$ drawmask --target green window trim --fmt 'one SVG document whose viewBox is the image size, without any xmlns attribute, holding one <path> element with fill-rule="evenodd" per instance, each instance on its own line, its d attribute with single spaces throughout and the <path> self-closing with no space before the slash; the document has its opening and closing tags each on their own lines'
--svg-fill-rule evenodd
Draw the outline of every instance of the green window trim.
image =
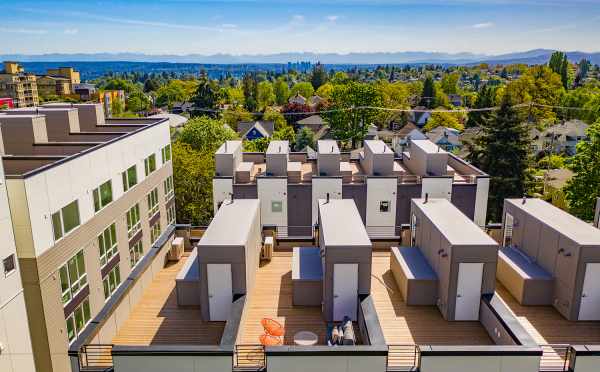
<svg viewBox="0 0 600 372">
<path fill-rule="evenodd" d="M 122 171 L 123 191 L 127 191 L 131 188 L 137 184 L 137 169 L 136 165 L 133 165 L 123 172 Z"/>
<path fill-rule="evenodd" d="M 105 207 L 113 201 L 112 185 L 112 181 L 108 180 L 97 188 L 93 190 L 93 195 L 94 209 L 96 213 Z"/>
<path fill-rule="evenodd" d="M 89 297 L 86 297 L 82 303 L 70 314 L 66 318 L 67 336 L 70 343 L 78 337 L 81 333 L 85 327 L 91 320 L 91 310 L 89 302 Z"/>
<path fill-rule="evenodd" d="M 73 256 L 63 265 L 59 269 L 59 274 L 61 289 L 61 300 L 63 305 L 67 303 L 79 293 L 87 284 L 87 275 L 85 265 L 84 253 L 82 249 L 78 253 Z"/>
<path fill-rule="evenodd" d="M 60 210 L 52 214 L 51 218 L 53 230 L 55 242 L 62 238 L 71 231 L 80 225 L 80 218 L 79 213 L 78 202 L 79 201 L 75 200 L 64 207 Z"/>
<path fill-rule="evenodd" d="M 156 156 L 154 153 L 150 155 L 144 160 L 145 171 L 145 175 L 148 176 L 153 172 L 156 170 Z"/>
<path fill-rule="evenodd" d="M 171 149 L 171 145 L 169 144 L 167 145 L 161 149 L 162 162 L 163 164 L 171 160 L 172 156 Z"/>
</svg>

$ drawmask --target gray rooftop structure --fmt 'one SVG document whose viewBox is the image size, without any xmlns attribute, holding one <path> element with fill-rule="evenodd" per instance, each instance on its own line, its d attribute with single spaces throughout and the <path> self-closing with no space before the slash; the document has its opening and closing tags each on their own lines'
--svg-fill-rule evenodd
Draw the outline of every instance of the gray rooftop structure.
<svg viewBox="0 0 600 372">
<path fill-rule="evenodd" d="M 528 213 L 532 217 L 542 222 L 570 239 L 574 242 L 583 245 L 600 245 L 600 231 L 587 223 L 541 199 L 533 198 L 526 199 L 524 204 L 523 199 L 506 199 L 505 203 L 509 204 Z"/>
<path fill-rule="evenodd" d="M 448 241 L 451 245 L 494 245 L 497 243 L 471 220 L 446 199 L 413 199 L 413 205 L 432 221 L 433 221 L 440 232 Z"/>
<path fill-rule="evenodd" d="M 325 246 L 370 246 L 371 242 L 354 201 L 351 199 L 329 199 L 329 201 L 325 200 L 319 200 L 320 222 L 320 229 L 324 242 Z"/>
<path fill-rule="evenodd" d="M 213 246 L 217 245 L 222 246 L 238 246 L 246 244 L 253 221 L 259 208 L 260 202 L 258 199 L 237 199 L 233 201 L 227 201 L 222 204 L 217 213 L 203 235 L 198 244 L 200 246 L 208 245 Z"/>
</svg>

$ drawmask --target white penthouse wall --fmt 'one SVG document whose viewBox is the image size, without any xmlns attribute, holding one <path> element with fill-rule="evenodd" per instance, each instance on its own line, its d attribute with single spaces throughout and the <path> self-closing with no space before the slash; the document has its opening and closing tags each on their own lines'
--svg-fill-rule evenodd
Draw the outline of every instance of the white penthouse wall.
<svg viewBox="0 0 600 372">
<path fill-rule="evenodd" d="M 18 202 L 28 206 L 28 210 L 34 247 L 23 247 L 19 254 L 24 258 L 32 258 L 42 254 L 54 245 L 51 215 L 73 201 L 78 200 L 81 226 L 94 216 L 93 197 L 92 190 L 108 180 L 112 180 L 113 201 L 119 199 L 124 193 L 121 173 L 133 165 L 137 165 L 138 184 L 145 178 L 144 159 L 154 153 L 158 169 L 162 166 L 161 149 L 170 143 L 170 137 L 168 121 L 143 130 L 79 156 L 25 178 L 24 183 L 24 190 L 14 191 L 24 199 Z M 15 230 L 30 228 L 25 221 L 22 225 L 15 224 Z"/>
<path fill-rule="evenodd" d="M 266 177 L 257 179 L 257 194 L 260 201 L 261 215 L 261 222 L 263 226 L 274 226 L 283 227 L 287 226 L 288 203 L 287 196 L 287 178 L 270 178 Z"/>
<path fill-rule="evenodd" d="M 229 200 L 233 192 L 233 178 L 213 178 L 213 202 L 214 214 L 216 214 L 218 210 L 221 203 L 225 200 Z"/>
<path fill-rule="evenodd" d="M 398 184 L 397 178 L 373 178 L 369 177 L 367 180 L 367 194 L 366 221 L 367 231 L 370 236 L 383 234 L 387 236 L 394 236 L 396 217 L 397 192 Z"/>
<path fill-rule="evenodd" d="M 318 215 L 318 199 L 326 199 L 328 194 L 331 199 L 342 199 L 342 177 L 332 178 L 328 178 L 314 177 L 312 180 L 312 222 L 313 226 L 317 221 Z"/>
<path fill-rule="evenodd" d="M 12 224 L 2 163 L 0 159 L 0 291 L 0 371 L 7 372 L 35 372 L 35 368 L 28 324 L 21 278 L 17 256 Z M 12 271 L 6 272 L 2 264 L 3 260 L 10 260 L 11 256 L 15 266 Z"/>
<path fill-rule="evenodd" d="M 483 227 L 487 224 L 487 210 L 488 198 L 490 179 L 486 177 L 481 178 L 477 178 L 476 198 L 475 203 L 474 221 L 478 226 Z"/>
<path fill-rule="evenodd" d="M 422 193 L 421 198 L 424 198 L 427 193 L 429 198 L 446 198 L 447 200 L 451 200 L 453 179 L 450 177 L 422 177 Z"/>
</svg>

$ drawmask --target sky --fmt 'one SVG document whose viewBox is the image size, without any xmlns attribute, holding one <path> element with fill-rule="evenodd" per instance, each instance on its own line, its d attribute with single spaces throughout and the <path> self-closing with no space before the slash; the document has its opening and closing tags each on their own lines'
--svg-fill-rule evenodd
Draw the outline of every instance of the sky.
<svg viewBox="0 0 600 372">
<path fill-rule="evenodd" d="M 309 52 L 326 53 L 422 51 L 458 53 L 497 54 L 541 48 L 594 52 L 600 50 L 600 0 L 322 0 L 286 0 L 272 1 L 250 0 L 164 0 L 96 1 L 4 0 L 0 11 L 0 54 L 18 54 L 129 52 L 152 54 L 268 54 L 284 52 Z"/>
</svg>

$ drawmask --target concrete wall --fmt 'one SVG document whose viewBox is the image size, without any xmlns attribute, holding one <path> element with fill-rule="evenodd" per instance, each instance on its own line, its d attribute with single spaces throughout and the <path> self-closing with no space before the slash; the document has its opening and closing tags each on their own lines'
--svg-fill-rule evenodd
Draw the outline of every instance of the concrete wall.
<svg viewBox="0 0 600 372">
<path fill-rule="evenodd" d="M 257 180 L 257 194 L 260 201 L 260 206 L 261 212 L 260 217 L 262 225 L 283 226 L 288 226 L 288 219 L 287 182 L 287 178 L 271 177 L 259 177 Z M 281 211 L 273 211 L 273 202 L 281 202 Z"/>
<path fill-rule="evenodd" d="M 368 346 L 356 346 L 352 347 L 340 346 L 333 348 L 327 346 L 319 347 L 309 347 L 313 350 L 307 350 L 300 347 L 286 346 L 281 347 L 267 347 L 266 351 L 268 368 L 269 372 L 321 372 L 325 369 L 330 372 L 362 372 L 366 371 L 381 372 L 386 371 L 387 351 L 386 347 L 375 348 Z"/>
<path fill-rule="evenodd" d="M 26 315 L 25 300 L 13 231 L 8 201 L 7 191 L 2 162 L 0 160 L 0 235 L 2 239 L 0 246 L 0 262 L 12 256 L 15 264 L 15 270 L 5 275 L 3 267 L 0 263 L 0 344 L 5 348 L 0 353 L 0 370 L 4 372 L 35 372 L 34 359 L 30 336 L 29 326 Z"/>
<path fill-rule="evenodd" d="M 393 237 L 396 224 L 396 219 L 397 187 L 398 181 L 396 177 L 390 178 L 368 177 L 367 182 L 366 223 L 368 234 L 374 233 L 379 234 L 386 234 Z M 389 202 L 389 208 L 387 212 L 381 211 L 380 204 L 384 201 Z M 385 227 L 385 229 L 381 229 L 378 227 Z M 378 228 L 373 229 L 374 226 Z"/>
<path fill-rule="evenodd" d="M 518 351 L 511 355 L 509 351 L 492 353 L 494 355 L 470 355 L 458 352 L 454 355 L 447 353 L 447 355 L 430 355 L 422 350 L 420 365 L 420 372 L 454 372 L 458 371 L 467 372 L 539 372 L 540 355 L 521 355 L 522 353 Z M 478 348 L 469 346 L 470 350 Z"/>
<path fill-rule="evenodd" d="M 422 179 L 421 198 L 424 198 L 427 193 L 429 198 L 444 198 L 448 200 L 452 200 L 452 195 L 453 177 L 425 177 Z"/>
<path fill-rule="evenodd" d="M 231 371 L 233 350 L 218 351 L 220 347 L 185 347 L 179 346 L 175 348 L 167 346 L 162 347 L 158 346 L 142 348 L 120 346 L 113 349 L 114 372 L 136 372 L 140 371 L 151 372 L 162 372 L 166 371 L 175 372 L 201 372 L 224 371 Z"/>
</svg>

